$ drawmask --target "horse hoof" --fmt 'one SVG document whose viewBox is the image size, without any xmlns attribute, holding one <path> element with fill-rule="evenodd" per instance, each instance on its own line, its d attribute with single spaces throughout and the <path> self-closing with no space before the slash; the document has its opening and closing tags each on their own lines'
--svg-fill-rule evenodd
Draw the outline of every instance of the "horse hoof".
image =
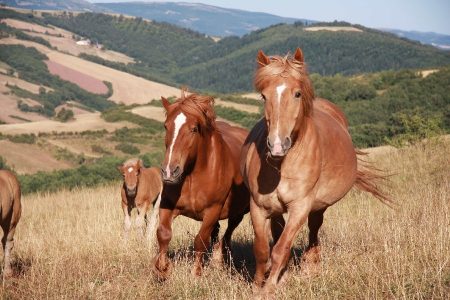
<svg viewBox="0 0 450 300">
<path fill-rule="evenodd" d="M 158 266 L 158 264 L 154 264 L 153 270 L 153 273 L 157 280 L 161 282 L 167 280 L 167 279 L 170 275 L 172 271 L 172 263 L 168 262 L 166 266 Z"/>
<path fill-rule="evenodd" d="M 200 277 L 202 274 L 202 269 L 197 267 L 194 267 L 191 271 L 191 275 L 196 278 Z"/>
</svg>

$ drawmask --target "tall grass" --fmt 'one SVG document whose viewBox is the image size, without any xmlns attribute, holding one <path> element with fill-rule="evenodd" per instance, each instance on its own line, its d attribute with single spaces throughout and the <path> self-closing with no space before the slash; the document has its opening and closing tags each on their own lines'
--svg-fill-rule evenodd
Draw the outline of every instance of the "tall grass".
<svg viewBox="0 0 450 300">
<path fill-rule="evenodd" d="M 16 275 L 6 283 L 1 291 L 2 298 L 42 299 L 47 298 L 70 299 L 247 299 L 252 295 L 250 278 L 255 267 L 252 251 L 253 232 L 247 216 L 234 234 L 234 267 L 216 268 L 207 265 L 203 277 L 195 279 L 190 276 L 192 242 L 200 224 L 180 216 L 174 223 L 174 234 L 170 247 L 175 270 L 166 282 L 160 283 L 151 276 L 152 256 L 137 234 L 126 243 L 121 239 L 122 217 L 120 210 L 119 188 L 118 184 L 91 189 L 87 188 L 51 194 L 26 195 L 23 200 L 23 216 L 17 231 L 13 262 Z M 320 233 L 322 241 L 322 272 L 314 277 L 302 277 L 298 260 L 291 260 L 288 281 L 278 289 L 277 299 L 313 298 L 318 299 L 367 299 L 386 298 L 419 299 L 446 298 L 450 293 L 450 161 L 450 140 L 416 145 L 394 151 L 374 152 L 371 156 L 377 164 L 393 173 L 389 190 L 398 205 L 393 211 L 362 192 L 353 191 L 325 213 L 325 221 Z M 307 229 L 302 229 L 296 242 L 294 254 L 298 256 L 307 241 Z M 221 234 L 226 226 L 222 223 Z"/>
</svg>

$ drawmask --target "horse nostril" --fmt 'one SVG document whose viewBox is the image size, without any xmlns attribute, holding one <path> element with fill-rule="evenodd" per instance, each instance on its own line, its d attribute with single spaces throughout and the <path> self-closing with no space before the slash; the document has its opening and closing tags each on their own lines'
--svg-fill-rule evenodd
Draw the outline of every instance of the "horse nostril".
<svg viewBox="0 0 450 300">
<path fill-rule="evenodd" d="M 290 136 L 286 137 L 284 144 L 284 146 L 283 144 L 285 150 L 290 149 L 291 145 L 292 145 L 292 141 L 290 137 L 288 137 Z"/>
<path fill-rule="evenodd" d="M 177 165 L 173 171 L 173 175 L 174 177 L 178 177 L 179 176 L 181 172 L 181 168 L 178 166 Z"/>
<path fill-rule="evenodd" d="M 161 174 L 163 178 L 167 176 L 165 168 L 161 167 L 160 170 L 161 170 Z"/>
<path fill-rule="evenodd" d="M 271 149 L 273 148 L 273 145 L 271 143 L 269 138 L 266 139 L 266 140 L 268 148 Z"/>
</svg>

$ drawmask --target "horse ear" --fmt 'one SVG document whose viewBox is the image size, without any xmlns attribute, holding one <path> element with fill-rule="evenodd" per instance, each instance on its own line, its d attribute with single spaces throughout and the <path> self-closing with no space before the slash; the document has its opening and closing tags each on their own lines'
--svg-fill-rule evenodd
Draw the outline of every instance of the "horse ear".
<svg viewBox="0 0 450 300">
<path fill-rule="evenodd" d="M 161 98 L 163 106 L 164 107 L 166 111 L 168 111 L 170 104 L 170 103 L 165 97 L 161 96 Z"/>
<path fill-rule="evenodd" d="M 294 59 L 302 63 L 304 62 L 304 56 L 302 50 L 298 47 L 296 50 L 296 51 L 294 55 Z"/>
<path fill-rule="evenodd" d="M 121 165 L 119 165 L 116 167 L 119 172 L 123 173 L 123 166 Z"/>
<path fill-rule="evenodd" d="M 258 67 L 263 67 L 269 64 L 270 62 L 270 61 L 269 57 L 266 56 L 262 50 L 259 50 L 257 55 L 257 59 Z"/>
</svg>

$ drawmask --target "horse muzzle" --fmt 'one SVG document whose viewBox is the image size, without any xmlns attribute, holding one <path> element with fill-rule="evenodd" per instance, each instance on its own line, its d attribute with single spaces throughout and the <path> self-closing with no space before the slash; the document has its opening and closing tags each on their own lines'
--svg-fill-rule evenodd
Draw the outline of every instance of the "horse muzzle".
<svg viewBox="0 0 450 300">
<path fill-rule="evenodd" d="M 292 145 L 292 141 L 290 137 L 289 136 L 285 138 L 283 142 L 277 137 L 276 138 L 274 142 L 273 143 L 269 137 L 267 137 L 267 144 L 271 157 L 277 158 L 281 158 L 285 156 Z"/>
<path fill-rule="evenodd" d="M 162 166 L 161 171 L 162 179 L 164 183 L 172 184 L 176 184 L 180 181 L 182 173 L 183 173 L 182 168 L 178 165 L 174 167 L 169 167 L 163 168 Z"/>
<path fill-rule="evenodd" d="M 137 188 L 136 186 L 132 188 L 129 188 L 127 185 L 126 189 L 127 193 L 128 196 L 133 197 L 136 195 Z"/>
</svg>

